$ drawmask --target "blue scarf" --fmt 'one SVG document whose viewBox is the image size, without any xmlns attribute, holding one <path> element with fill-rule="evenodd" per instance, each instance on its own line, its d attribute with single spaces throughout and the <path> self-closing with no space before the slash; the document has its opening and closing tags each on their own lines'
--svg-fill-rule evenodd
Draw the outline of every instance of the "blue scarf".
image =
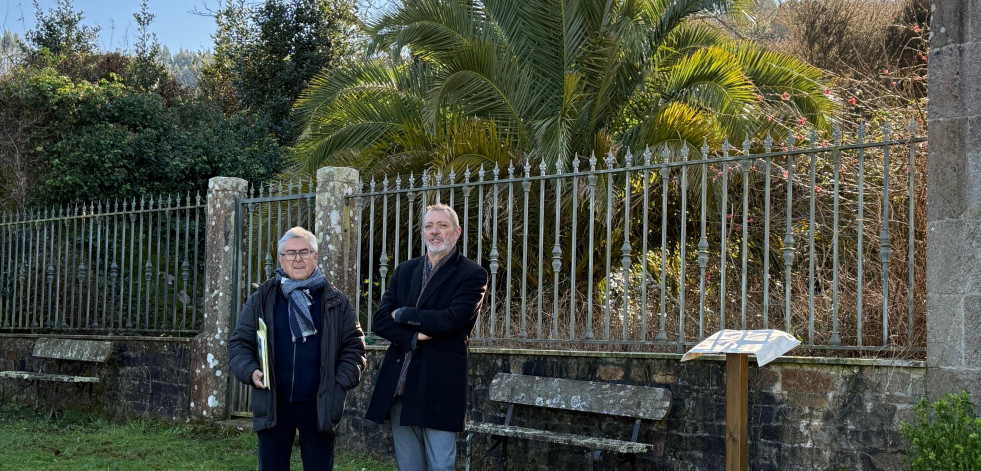
<svg viewBox="0 0 981 471">
<path fill-rule="evenodd" d="M 310 310 L 313 297 L 311 291 L 326 286 L 326 281 L 318 266 L 308 278 L 298 281 L 290 278 L 281 267 L 276 269 L 276 279 L 280 281 L 280 289 L 289 302 L 288 310 L 290 314 L 290 325 L 293 342 L 306 341 L 306 337 L 317 334 Z"/>
</svg>

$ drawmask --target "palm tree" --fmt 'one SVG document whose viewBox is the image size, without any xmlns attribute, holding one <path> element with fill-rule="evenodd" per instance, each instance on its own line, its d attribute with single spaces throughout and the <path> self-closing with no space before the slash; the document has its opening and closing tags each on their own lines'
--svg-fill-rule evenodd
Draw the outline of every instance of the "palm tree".
<svg viewBox="0 0 981 471">
<path fill-rule="evenodd" d="M 779 123 L 804 120 L 819 128 L 827 128 L 834 105 L 827 95 L 822 72 L 793 57 L 761 48 L 758 44 L 734 40 L 720 30 L 712 19 L 744 13 L 745 0 L 405 0 L 401 8 L 379 19 L 369 30 L 372 41 L 369 57 L 316 77 L 295 105 L 306 126 L 296 148 L 300 169 L 310 174 L 323 165 L 351 166 L 365 173 L 422 171 L 429 168 L 461 170 L 481 164 L 505 166 L 513 160 L 545 161 L 550 168 L 559 160 L 571 161 L 573 155 L 604 154 L 672 142 L 700 145 L 705 137 L 712 143 L 728 138 L 734 143 L 779 129 Z"/>
<path fill-rule="evenodd" d="M 353 167 L 368 179 L 383 173 L 461 175 L 480 166 L 514 171 L 529 167 L 555 169 L 560 161 L 569 170 L 576 156 L 624 156 L 629 148 L 638 158 L 644 147 L 690 145 L 692 158 L 699 158 L 704 139 L 714 149 L 725 139 L 737 143 L 771 132 L 781 142 L 789 129 L 779 123 L 806 123 L 827 129 L 834 108 L 821 71 L 793 57 L 765 50 L 753 43 L 734 40 L 719 29 L 718 17 L 743 13 L 742 0 L 405 0 L 401 8 L 373 24 L 371 57 L 317 76 L 295 105 L 306 125 L 296 148 L 300 170 L 311 174 L 323 165 Z M 591 279 L 597 288 L 604 280 L 603 253 L 620 261 L 624 238 L 654 240 L 650 247 L 660 247 L 659 229 L 644 233 L 643 224 L 630 224 L 630 234 L 625 234 L 623 220 L 640 221 L 645 215 L 642 206 L 609 206 L 608 201 L 640 200 L 645 190 L 653 199 L 670 193 L 668 214 L 676 214 L 682 186 L 676 179 L 664 186 L 658 171 L 650 171 L 646 186 L 639 172 L 613 191 L 600 191 L 595 200 L 615 230 L 592 245 L 562 251 L 559 267 L 575 265 L 575 280 Z M 540 237 L 533 237 L 527 249 L 509 251 L 505 240 L 515 240 L 511 232 L 497 242 L 509 278 L 497 287 L 499 297 L 527 284 L 539 294 L 551 289 L 538 281 L 552 279 L 552 262 L 523 259 L 524 254 L 551 250 L 556 237 L 568 241 L 573 230 L 562 222 Z M 539 197 L 544 208 L 562 207 L 563 218 L 575 212 L 580 222 L 595 217 L 582 202 L 586 200 L 585 182 L 580 183 L 577 207 L 569 187 L 557 202 L 550 193 Z M 690 207 L 685 223 L 671 225 L 665 242 L 675 258 L 682 227 L 688 227 L 687 239 L 696 234 L 697 212 Z M 581 300 L 580 287 L 564 279 L 557 295 Z M 496 193 L 478 202 L 518 216 Z M 721 211 L 720 187 L 708 192 L 710 211 Z M 635 249 L 630 256 L 630 264 L 650 264 L 648 254 Z M 646 216 L 659 221 L 661 208 L 651 207 Z M 505 229 L 503 219 L 481 223 Z M 599 188 L 607 188 L 607 175 L 599 176 Z M 525 267 L 540 278 L 525 277 Z M 479 212 L 472 198 L 470 215 Z M 589 303 L 599 303 L 598 289 Z M 504 193 L 518 185 L 506 182 Z"/>
</svg>

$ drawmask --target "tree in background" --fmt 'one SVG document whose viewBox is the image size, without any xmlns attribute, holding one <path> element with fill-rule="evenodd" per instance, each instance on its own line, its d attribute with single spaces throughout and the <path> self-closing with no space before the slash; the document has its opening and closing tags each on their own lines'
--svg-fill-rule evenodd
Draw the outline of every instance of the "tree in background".
<svg viewBox="0 0 981 471">
<path fill-rule="evenodd" d="M 142 0 L 140 12 L 132 14 L 137 25 L 137 38 L 133 60 L 130 66 L 130 71 L 133 85 L 145 91 L 154 91 L 168 79 L 164 65 L 157 60 L 160 53 L 160 46 L 157 40 L 156 34 L 150 31 L 150 26 L 156 15 L 149 12 L 148 0 Z"/>
<path fill-rule="evenodd" d="M 156 60 L 159 48 L 150 29 L 153 18 L 145 1 L 135 17 L 141 33 L 134 56 L 118 52 L 97 52 L 91 47 L 62 48 L 59 54 L 30 42 L 26 47 L 27 59 L 8 62 L 10 67 L 0 75 L 0 171 L 5 177 L 0 186 L 0 210 L 164 194 L 205 192 L 208 178 L 218 175 L 236 176 L 259 182 L 274 178 L 282 166 L 283 148 L 245 112 L 237 111 L 227 114 L 172 78 Z M 69 31 L 77 29 L 81 14 L 71 11 L 71 2 L 61 2 L 53 13 L 38 15 L 38 28 L 27 33 L 30 38 L 79 37 Z M 5 43 L 17 44 L 9 34 Z"/>
<path fill-rule="evenodd" d="M 5 29 L 0 36 L 0 75 L 7 73 L 21 60 L 24 47 L 19 37 L 15 34 Z"/>
<path fill-rule="evenodd" d="M 218 29 L 215 35 L 215 60 L 205 71 L 210 92 L 225 109 L 244 109 L 282 143 L 288 144 L 294 141 L 299 132 L 299 127 L 292 115 L 292 104 L 315 74 L 334 66 L 350 53 L 348 40 L 356 21 L 353 5 L 349 1 L 331 0 L 267 0 L 257 7 L 250 8 L 241 0 L 232 0 L 222 5 L 215 15 Z"/>
<path fill-rule="evenodd" d="M 201 77 L 202 71 L 206 65 L 212 62 L 213 56 L 210 51 L 192 51 L 181 48 L 176 52 L 171 52 L 167 45 L 162 45 L 158 54 L 157 59 L 165 68 L 167 73 L 176 80 L 181 86 L 193 91 L 197 94 L 201 95 L 198 85 Z"/>
<path fill-rule="evenodd" d="M 233 71 L 236 62 L 243 54 L 242 50 L 248 39 L 249 32 L 247 11 L 244 0 L 220 1 L 217 10 L 211 12 L 216 24 L 216 30 L 212 37 L 214 42 L 212 60 L 203 68 L 199 84 L 202 96 L 224 112 L 230 114 L 240 109 Z"/>
<path fill-rule="evenodd" d="M 55 8 L 49 9 L 47 13 L 43 12 L 37 0 L 33 0 L 33 4 L 36 10 L 36 28 L 26 33 L 26 41 L 36 50 L 45 50 L 54 55 L 61 55 L 73 53 L 90 53 L 97 50 L 96 42 L 100 28 L 87 26 L 80 23 L 84 17 L 82 13 L 74 10 L 73 0 L 58 0 Z"/>
<path fill-rule="evenodd" d="M 752 42 L 738 41 L 702 18 L 743 14 L 745 4 L 732 0 L 609 0 L 604 2 L 569 0 L 486 1 L 446 0 L 413 0 L 375 22 L 371 34 L 375 55 L 318 76 L 296 104 L 307 125 L 296 148 L 303 171 L 311 173 L 323 165 L 351 166 L 371 174 L 383 169 L 387 172 L 418 173 L 427 168 L 454 168 L 458 174 L 480 164 L 505 167 L 513 160 L 545 161 L 550 167 L 562 159 L 567 169 L 574 155 L 617 153 L 670 142 L 700 146 L 704 136 L 719 143 L 725 137 L 736 143 L 769 130 L 786 133 L 779 123 L 796 122 L 827 128 L 836 106 L 827 94 L 825 73 L 792 56 L 770 51 Z"/>
</svg>

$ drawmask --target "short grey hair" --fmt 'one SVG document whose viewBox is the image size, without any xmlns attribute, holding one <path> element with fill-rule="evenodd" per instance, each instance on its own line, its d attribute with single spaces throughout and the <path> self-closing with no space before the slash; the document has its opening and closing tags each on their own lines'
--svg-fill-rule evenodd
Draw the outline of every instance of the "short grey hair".
<svg viewBox="0 0 981 471">
<path fill-rule="evenodd" d="M 283 252 L 286 241 L 296 238 L 305 238 L 308 242 L 314 252 L 318 252 L 318 244 L 316 236 L 311 232 L 300 226 L 296 226 L 288 230 L 281 238 L 278 242 L 278 253 L 282 254 Z"/>
<path fill-rule="evenodd" d="M 454 209 L 448 205 L 440 203 L 431 205 L 427 206 L 427 210 L 426 215 L 430 212 L 439 210 L 446 212 L 449 216 L 453 224 L 455 230 L 461 228 L 458 215 Z M 425 225 L 425 218 L 423 222 L 423 228 Z"/>
</svg>

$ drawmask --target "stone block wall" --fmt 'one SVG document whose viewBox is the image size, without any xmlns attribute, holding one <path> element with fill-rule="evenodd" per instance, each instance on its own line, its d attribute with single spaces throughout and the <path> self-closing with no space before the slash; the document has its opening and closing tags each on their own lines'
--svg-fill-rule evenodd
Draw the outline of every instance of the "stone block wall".
<svg viewBox="0 0 981 471">
<path fill-rule="evenodd" d="M 175 421 L 187 421 L 190 396 L 190 339 L 130 337 L 86 336 L 89 340 L 108 340 L 112 342 L 111 354 L 106 363 L 98 365 L 97 374 L 101 381 L 93 386 L 91 406 L 94 410 L 115 418 L 154 417 Z M 92 364 L 50 359 L 42 360 L 33 358 L 32 351 L 37 335 L 0 334 L 0 370 L 38 371 L 43 366 L 45 372 L 90 375 Z M 35 393 L 40 394 L 43 403 L 47 404 L 54 387 L 53 383 L 42 383 L 36 388 L 21 380 L 0 379 L 0 385 L 4 392 L 4 401 L 17 400 L 27 404 L 35 403 Z M 86 409 L 89 405 L 88 385 L 59 384 L 58 389 L 59 403 L 75 408 Z"/>
<path fill-rule="evenodd" d="M 785 358 L 759 369 L 750 362 L 750 470 L 902 470 L 906 446 L 899 431 L 903 421 L 912 419 L 914 405 L 926 395 L 925 368 L 922 362 L 861 360 L 825 360 Z M 547 351 L 495 351 L 475 348 L 470 357 L 470 419 L 502 423 L 507 407 L 488 400 L 488 388 L 495 373 L 503 372 L 669 388 L 675 399 L 668 417 L 659 423 L 643 422 L 639 441 L 654 444 L 654 451 L 636 457 L 638 469 L 679 470 L 716 470 L 725 468 L 725 366 L 722 357 L 679 363 L 680 355 L 660 354 L 590 354 Z M 348 397 L 339 444 L 392 455 L 389 429 L 362 419 L 384 350 L 369 347 L 369 366 L 361 385 Z M 513 424 L 574 433 L 595 434 L 629 440 L 633 420 L 516 406 Z M 507 469 L 564 470 L 589 469 L 588 450 L 519 440 L 509 440 Z M 629 457 L 602 453 L 597 469 L 614 469 L 629 464 Z M 474 457 L 479 457 L 489 442 L 486 436 L 475 438 Z M 481 469 L 494 469 L 498 462 L 484 463 Z M 500 458 L 499 450 L 492 455 L 492 461 Z"/>
</svg>

